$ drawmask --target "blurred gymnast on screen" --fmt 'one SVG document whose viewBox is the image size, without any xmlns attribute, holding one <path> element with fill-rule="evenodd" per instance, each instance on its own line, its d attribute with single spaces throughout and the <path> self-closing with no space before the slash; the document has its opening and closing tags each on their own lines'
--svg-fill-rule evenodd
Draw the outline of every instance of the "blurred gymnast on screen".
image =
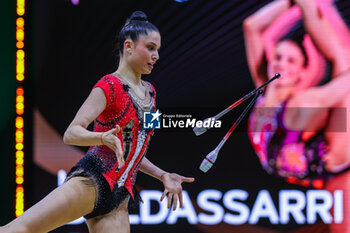
<svg viewBox="0 0 350 233">
<path fill-rule="evenodd" d="M 167 195 L 168 203 L 168 208 L 176 209 L 178 201 L 181 208 L 183 206 L 181 182 L 193 182 L 195 178 L 187 178 L 174 173 L 168 173 L 151 163 L 145 156 L 146 152 L 153 130 L 143 128 L 143 111 L 155 111 L 155 89 L 151 84 L 141 79 L 141 74 L 150 74 L 159 56 L 158 51 L 161 45 L 161 39 L 159 31 L 156 26 L 149 22 L 144 12 L 136 11 L 128 19 L 119 34 L 119 53 L 120 57 L 118 69 L 113 73 L 102 77 L 93 88 L 90 94 L 77 113 L 64 135 L 64 142 L 71 145 L 84 146 L 91 146 L 88 152 L 70 171 L 64 184 L 54 190 L 39 202 L 10 223 L 0 228 L 0 233 L 22 233 L 26 232 L 37 233 L 47 232 L 78 218 L 84 216 L 87 220 L 88 229 L 90 233 L 130 232 L 128 209 L 131 205 L 137 205 L 140 198 L 134 187 L 136 176 L 139 169 L 143 172 L 163 182 L 164 190 L 161 200 Z M 86 128 L 94 120 L 94 131 L 90 131 Z"/>
<path fill-rule="evenodd" d="M 331 191 L 339 189 L 343 191 L 344 203 L 344 217 L 341 223 L 332 222 L 330 226 L 331 232 L 350 232 L 350 204 L 346 197 L 350 196 L 350 148 L 349 144 L 350 136 L 350 127 L 346 123 L 350 118 L 349 112 L 345 112 L 350 105 L 350 34 L 348 29 L 335 8 L 332 1 L 300 0 L 295 2 L 287 0 L 276 0 L 263 7 L 244 21 L 244 33 L 248 63 L 254 83 L 257 87 L 276 73 L 281 73 L 281 78 L 267 87 L 264 96 L 259 99 L 249 119 L 249 137 L 263 167 L 268 173 L 284 179 L 288 182 L 312 188 L 325 189 Z M 332 68 L 331 81 L 321 86 L 316 86 L 325 74 L 325 63 L 315 48 L 314 44 L 326 59 L 331 62 Z M 293 26 L 302 18 L 307 34 L 303 35 Z"/>
</svg>

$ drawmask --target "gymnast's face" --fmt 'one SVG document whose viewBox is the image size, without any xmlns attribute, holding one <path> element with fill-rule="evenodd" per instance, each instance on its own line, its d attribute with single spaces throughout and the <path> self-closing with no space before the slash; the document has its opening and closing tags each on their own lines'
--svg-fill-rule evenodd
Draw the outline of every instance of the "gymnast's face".
<svg viewBox="0 0 350 233">
<path fill-rule="evenodd" d="M 276 45 L 275 50 L 273 56 L 268 65 L 268 73 L 269 77 L 273 77 L 275 73 L 280 73 L 281 77 L 276 83 L 277 85 L 286 86 L 293 86 L 297 84 L 301 77 L 304 72 L 305 66 L 304 68 L 305 59 L 304 55 L 300 47 L 296 43 L 291 41 L 286 40 L 280 42 Z"/>
<path fill-rule="evenodd" d="M 127 57 L 129 64 L 135 72 L 142 74 L 147 74 L 151 73 L 152 69 L 153 69 L 154 65 L 159 58 L 159 54 L 158 52 L 160 48 L 161 44 L 161 38 L 159 32 L 153 31 L 147 33 L 149 35 L 140 35 L 136 42 L 130 41 L 130 44 L 126 44 L 127 41 L 125 41 L 124 46 Z"/>
</svg>

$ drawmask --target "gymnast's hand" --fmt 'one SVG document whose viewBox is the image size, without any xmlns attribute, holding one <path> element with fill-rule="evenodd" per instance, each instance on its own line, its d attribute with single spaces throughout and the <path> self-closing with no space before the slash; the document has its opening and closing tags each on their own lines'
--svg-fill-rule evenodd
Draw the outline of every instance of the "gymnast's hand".
<svg viewBox="0 0 350 233">
<path fill-rule="evenodd" d="M 114 151 L 115 152 L 118 163 L 118 166 L 120 170 L 124 165 L 125 163 L 123 156 L 123 152 L 122 149 L 121 142 L 117 136 L 121 129 L 119 125 L 116 126 L 116 127 L 110 130 L 103 133 L 102 132 L 101 139 L 102 144 L 108 147 Z"/>
<path fill-rule="evenodd" d="M 160 201 L 162 201 L 167 194 L 168 198 L 168 207 L 170 210 L 172 203 L 173 205 L 173 210 L 176 210 L 177 204 L 177 200 L 179 200 L 180 208 L 184 207 L 183 206 L 182 192 L 182 188 L 181 183 L 184 182 L 193 182 L 194 178 L 190 177 L 192 178 L 182 176 L 175 173 L 165 173 L 161 178 L 162 181 L 164 186 L 164 191 L 161 197 Z"/>
<path fill-rule="evenodd" d="M 342 153 L 339 155 L 338 155 L 335 153 L 327 152 L 322 158 L 322 159 L 325 163 L 325 167 L 327 171 L 335 173 L 340 172 L 350 166 L 350 157 L 349 159 L 346 155 L 346 153 Z"/>
</svg>

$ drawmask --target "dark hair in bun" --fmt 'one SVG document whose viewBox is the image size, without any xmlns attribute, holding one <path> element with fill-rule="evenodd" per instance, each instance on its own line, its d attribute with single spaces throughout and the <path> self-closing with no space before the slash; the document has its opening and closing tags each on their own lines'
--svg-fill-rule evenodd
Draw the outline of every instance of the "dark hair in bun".
<svg viewBox="0 0 350 233">
<path fill-rule="evenodd" d="M 134 12 L 133 12 L 129 19 L 128 21 L 127 19 L 127 22 L 131 20 L 147 21 L 147 16 L 144 12 L 140 11 L 136 11 Z"/>
<path fill-rule="evenodd" d="M 281 37 L 281 41 L 291 41 L 295 43 L 301 50 L 305 59 L 304 65 L 305 67 L 308 63 L 308 57 L 304 47 L 303 44 L 304 37 L 306 34 L 305 30 L 301 22 L 298 22 L 282 39 Z"/>
<path fill-rule="evenodd" d="M 124 42 L 126 39 L 130 39 L 135 42 L 137 41 L 140 35 L 148 35 L 148 33 L 154 31 L 159 32 L 158 28 L 154 25 L 148 21 L 147 16 L 144 12 L 140 11 L 136 11 L 131 14 L 131 15 L 129 19 L 127 19 L 125 24 L 121 30 L 119 34 L 119 50 L 120 54 L 123 54 L 123 46 Z"/>
</svg>

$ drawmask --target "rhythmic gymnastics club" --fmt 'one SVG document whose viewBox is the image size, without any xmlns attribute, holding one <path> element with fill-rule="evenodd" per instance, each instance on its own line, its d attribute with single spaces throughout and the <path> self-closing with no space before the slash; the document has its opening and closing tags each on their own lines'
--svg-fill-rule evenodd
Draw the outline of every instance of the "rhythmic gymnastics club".
<svg viewBox="0 0 350 233">
<path fill-rule="evenodd" d="M 277 73 L 272 78 L 263 84 L 259 87 L 247 94 L 243 97 L 225 109 L 213 117 L 208 118 L 203 121 L 205 121 L 209 120 L 211 118 L 215 121 L 217 120 L 230 111 L 234 108 L 236 107 L 249 98 L 254 94 L 267 85 L 274 80 L 280 77 L 280 75 L 281 74 Z M 210 129 L 212 127 L 207 127 L 201 126 L 203 127 L 195 127 L 193 130 L 196 135 L 197 136 L 198 136 L 204 133 Z"/>
<path fill-rule="evenodd" d="M 206 173 L 213 165 L 217 158 L 220 150 L 224 144 L 241 121 L 251 107 L 253 106 L 257 99 L 259 95 L 261 95 L 263 93 L 262 89 L 259 89 L 254 97 L 249 104 L 244 110 L 234 123 L 230 129 L 223 138 L 215 149 L 208 154 L 202 162 L 199 169 Z"/>
</svg>

